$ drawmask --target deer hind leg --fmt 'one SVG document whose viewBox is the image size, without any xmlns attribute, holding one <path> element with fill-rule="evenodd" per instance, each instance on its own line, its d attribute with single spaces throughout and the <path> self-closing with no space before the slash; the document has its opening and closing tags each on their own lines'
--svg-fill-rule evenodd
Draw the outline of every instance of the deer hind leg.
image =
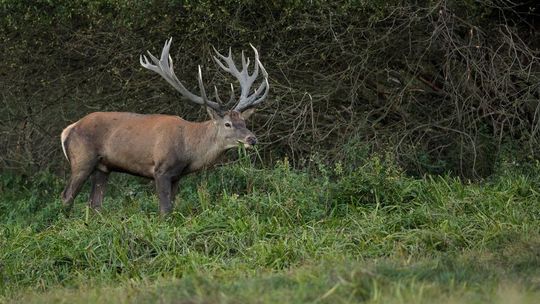
<svg viewBox="0 0 540 304">
<path fill-rule="evenodd" d="M 94 171 L 98 160 L 97 153 L 87 147 L 89 147 L 80 137 L 72 136 L 67 152 L 71 167 L 71 175 L 69 181 L 61 195 L 62 200 L 65 211 L 67 212 L 72 208 L 74 200 L 81 189 L 84 183 Z"/>
<path fill-rule="evenodd" d="M 104 172 L 100 170 L 96 170 L 92 177 L 92 188 L 90 196 L 89 206 L 94 210 L 98 210 L 101 208 L 105 191 L 108 178 L 109 174 L 108 172 Z"/>
<path fill-rule="evenodd" d="M 74 200 L 80 191 L 84 183 L 88 178 L 94 170 L 93 166 L 86 166 L 76 170 L 72 170 L 72 174 L 68 183 L 62 193 L 62 197 L 63 205 L 66 211 L 68 211 L 72 208 Z"/>
</svg>

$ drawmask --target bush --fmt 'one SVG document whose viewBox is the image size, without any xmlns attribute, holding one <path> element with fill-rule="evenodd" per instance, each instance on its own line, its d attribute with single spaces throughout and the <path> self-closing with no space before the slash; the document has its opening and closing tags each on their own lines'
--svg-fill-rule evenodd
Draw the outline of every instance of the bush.
<svg viewBox="0 0 540 304">
<path fill-rule="evenodd" d="M 333 198 L 336 202 L 357 205 L 371 204 L 380 205 L 392 205 L 406 203 L 411 199 L 414 191 L 412 188 L 414 181 L 406 176 L 406 175 L 391 156 L 388 154 L 382 158 L 376 155 L 366 160 L 364 164 L 341 177 L 336 183 L 333 193 Z"/>
<path fill-rule="evenodd" d="M 212 44 L 221 51 L 230 46 L 236 51 L 246 47 L 250 42 L 259 47 L 262 59 L 270 75 L 271 95 L 251 125 L 264 143 L 261 155 L 266 162 L 286 156 L 295 167 L 317 150 L 327 164 L 340 157 L 341 147 L 354 138 L 378 151 L 390 151 L 407 172 L 421 177 L 424 173 L 453 174 L 470 178 L 486 177 L 493 172 L 502 145 L 515 145 L 515 153 L 536 158 L 538 143 L 538 86 L 539 82 L 538 40 L 526 21 L 532 17 L 527 3 L 515 6 L 498 1 L 425 1 L 412 4 L 399 1 L 309 1 L 262 2 L 258 1 L 170 1 L 166 2 L 121 0 L 101 1 L 5 1 L 1 2 L 0 34 L 3 38 L 0 50 L 4 58 L 0 63 L 0 82 L 4 84 L 0 114 L 0 167 L 26 172 L 47 168 L 62 173 L 63 163 L 58 137 L 62 128 L 86 114 L 97 110 L 179 114 L 187 119 L 202 119 L 203 111 L 180 100 L 167 83 L 144 71 L 138 64 L 138 56 L 146 50 L 156 53 L 167 37 L 174 36 L 172 56 L 177 64 L 177 75 L 191 88 L 196 87 L 194 72 L 200 62 L 207 70 L 211 65 Z M 225 89 L 229 80 L 213 68 L 205 72 L 207 82 L 219 83 L 218 88 Z"/>
</svg>

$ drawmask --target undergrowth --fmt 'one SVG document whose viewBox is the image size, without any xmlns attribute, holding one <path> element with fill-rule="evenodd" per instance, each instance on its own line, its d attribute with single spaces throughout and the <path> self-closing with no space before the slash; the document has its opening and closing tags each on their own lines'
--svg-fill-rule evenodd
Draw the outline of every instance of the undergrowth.
<svg viewBox="0 0 540 304">
<path fill-rule="evenodd" d="M 353 169 L 339 162 L 331 166 L 316 163 L 311 170 L 292 169 L 286 159 L 277 163 L 274 168 L 259 168 L 243 161 L 189 177 L 182 182 L 174 213 L 167 220 L 158 217 L 158 202 L 151 182 L 122 175 L 115 175 L 110 182 L 102 211 L 97 214 L 86 209 L 87 189 L 82 191 L 69 218 L 62 214 L 59 196 L 65 180 L 44 171 L 31 176 L 1 174 L 0 183 L 0 301 L 61 302 L 276 302 L 386 302 L 479 301 L 532 301 L 538 294 L 540 278 L 540 165 L 519 166 L 510 162 L 500 164 L 498 173 L 490 179 L 475 184 L 445 176 L 409 177 L 387 156 L 372 156 Z"/>
</svg>

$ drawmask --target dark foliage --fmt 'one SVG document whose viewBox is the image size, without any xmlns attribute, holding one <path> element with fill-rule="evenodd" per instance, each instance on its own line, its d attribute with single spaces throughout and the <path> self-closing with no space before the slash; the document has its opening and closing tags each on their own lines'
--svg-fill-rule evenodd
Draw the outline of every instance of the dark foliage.
<svg viewBox="0 0 540 304">
<path fill-rule="evenodd" d="M 414 174 L 451 172 L 468 177 L 489 176 L 501 154 L 523 157 L 538 157 L 540 114 L 537 4 L 533 1 L 515 4 L 500 0 L 466 1 L 340 1 L 168 1 L 93 0 L 79 1 L 0 1 L 1 22 L 0 67 L 0 168 L 28 171 L 47 167 L 62 168 L 62 156 L 58 137 L 63 127 L 92 111 L 124 111 L 177 114 L 189 119 L 204 119 L 204 111 L 185 102 L 163 80 L 139 67 L 138 56 L 147 50 L 157 53 L 167 37 L 174 37 L 172 51 L 178 76 L 195 89 L 196 64 L 205 66 L 206 82 L 225 90 L 230 80 L 220 73 L 211 60 L 212 45 L 222 51 L 230 46 L 235 50 L 248 49 L 248 42 L 257 45 L 271 78 L 271 96 L 251 125 L 262 140 L 262 158 L 269 161 L 288 155 L 294 166 L 316 152 L 325 159 L 354 159 L 356 143 L 378 150 L 390 150 L 407 171 Z"/>
</svg>

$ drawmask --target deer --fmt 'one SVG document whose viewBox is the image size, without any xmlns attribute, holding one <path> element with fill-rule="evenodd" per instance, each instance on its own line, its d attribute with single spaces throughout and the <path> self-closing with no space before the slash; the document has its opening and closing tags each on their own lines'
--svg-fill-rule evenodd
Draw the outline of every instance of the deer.
<svg viewBox="0 0 540 304">
<path fill-rule="evenodd" d="M 164 79 L 187 100 L 206 109 L 210 120 L 199 122 L 188 121 L 178 116 L 159 114 L 141 114 L 126 112 L 93 112 L 66 127 L 61 133 L 61 143 L 63 152 L 70 166 L 70 178 L 61 195 L 64 211 L 69 213 L 76 197 L 87 179 L 91 177 L 91 190 L 88 204 L 91 209 L 100 211 L 109 175 L 113 171 L 154 179 L 159 202 L 159 213 L 164 216 L 172 213 L 180 179 L 184 176 L 211 167 L 225 151 L 240 146 L 251 149 L 257 142 L 257 138 L 246 126 L 246 121 L 266 98 L 269 90 L 268 74 L 261 62 L 256 48 L 250 44 L 254 54 L 254 66 L 250 74 L 249 70 L 250 60 L 244 56 L 243 50 L 241 59 L 242 69 L 236 67 L 230 48 L 228 56 L 224 56 L 214 48 L 215 56 L 212 57 L 219 67 L 236 78 L 240 87 L 240 96 L 235 98 L 234 84 L 230 84 L 231 91 L 229 101 L 223 104 L 215 85 L 214 101 L 209 98 L 204 87 L 200 64 L 198 68 L 198 81 L 200 96 L 190 92 L 175 75 L 172 58 L 169 53 L 172 38 L 166 40 L 159 59 L 147 51 L 148 55 L 140 54 L 140 64 L 145 68 L 158 74 Z M 260 72 L 262 72 L 262 81 L 256 89 L 251 89 Z M 233 104 L 229 109 L 225 106 Z"/>
</svg>

